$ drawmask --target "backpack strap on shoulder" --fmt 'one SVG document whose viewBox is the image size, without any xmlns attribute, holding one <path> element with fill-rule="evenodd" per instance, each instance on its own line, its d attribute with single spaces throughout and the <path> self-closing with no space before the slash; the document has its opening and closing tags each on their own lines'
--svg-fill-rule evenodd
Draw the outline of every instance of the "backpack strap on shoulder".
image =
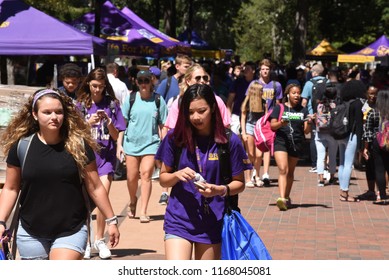
<svg viewBox="0 0 389 280">
<path fill-rule="evenodd" d="M 20 139 L 17 146 L 17 155 L 21 165 L 21 171 L 23 171 L 24 166 L 27 154 L 32 140 L 32 137 L 35 135 L 33 134 L 32 134 L 28 136 Z"/>
<path fill-rule="evenodd" d="M 136 98 L 136 92 L 132 91 L 130 94 L 129 110 L 128 113 L 128 122 L 130 119 L 130 114 L 131 110 Z"/>
<path fill-rule="evenodd" d="M 172 76 L 168 76 L 167 78 L 165 90 L 163 97 L 166 101 L 166 96 L 168 91 L 169 91 L 171 84 Z"/>
</svg>

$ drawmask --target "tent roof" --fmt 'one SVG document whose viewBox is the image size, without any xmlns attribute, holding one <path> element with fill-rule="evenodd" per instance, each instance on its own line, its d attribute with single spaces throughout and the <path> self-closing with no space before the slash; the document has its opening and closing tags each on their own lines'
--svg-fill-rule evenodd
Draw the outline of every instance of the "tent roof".
<svg viewBox="0 0 389 280">
<path fill-rule="evenodd" d="M 366 47 L 352 54 L 361 55 L 366 55 L 370 56 L 381 57 L 387 55 L 389 55 L 389 39 L 384 35 L 383 34 L 380 38 Z"/>
<path fill-rule="evenodd" d="M 199 35 L 198 33 L 193 30 L 190 32 L 191 31 L 187 28 L 185 31 L 178 36 L 178 39 L 186 43 L 189 43 L 189 34 L 191 34 L 191 39 L 190 44 L 192 48 L 197 49 L 208 49 L 210 48 L 208 42 L 204 41 Z"/>
<path fill-rule="evenodd" d="M 325 39 L 323 39 L 319 44 L 312 49 L 306 53 L 307 55 L 320 56 L 335 56 L 339 54 L 344 53 L 334 47 Z"/>
<path fill-rule="evenodd" d="M 140 17 L 131 18 L 121 11 L 109 1 L 105 1 L 101 8 L 101 36 L 107 39 L 109 52 L 113 54 L 156 57 L 172 55 L 179 51 L 185 51 L 185 48 L 179 49 L 181 45 L 178 41 L 164 34 L 162 36 L 159 31 L 149 25 L 145 26 L 143 21 Z M 93 34 L 94 30 L 95 15 L 92 11 L 73 21 L 72 25 L 81 30 L 81 31 Z M 186 51 L 190 52 L 189 45 Z"/>
<path fill-rule="evenodd" d="M 19 0 L 0 0 L 0 55 L 75 55 L 102 54 L 106 51 L 105 40 L 85 34 L 74 28 L 34 8 Z"/>
</svg>

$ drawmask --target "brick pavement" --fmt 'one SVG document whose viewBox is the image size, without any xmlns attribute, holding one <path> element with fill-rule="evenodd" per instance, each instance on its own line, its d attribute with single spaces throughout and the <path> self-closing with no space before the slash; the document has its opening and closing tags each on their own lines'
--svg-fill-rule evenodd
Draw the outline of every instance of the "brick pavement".
<svg viewBox="0 0 389 280">
<path fill-rule="evenodd" d="M 276 260 L 389 260 L 389 207 L 374 205 L 369 201 L 364 201 L 357 203 L 339 201 L 339 186 L 335 185 L 318 188 L 316 174 L 308 172 L 309 166 L 297 166 L 295 173 L 295 180 L 291 195 L 294 207 L 285 212 L 279 211 L 275 204 L 278 194 L 276 166 L 272 165 L 270 171 L 271 178 L 274 179 L 270 187 L 247 189 L 240 195 L 240 206 L 242 213 L 258 232 L 272 256 Z M 127 219 L 126 214 L 126 206 L 128 202 L 128 193 L 125 181 L 117 181 L 113 183 L 110 195 L 115 212 L 119 217 L 121 240 L 117 248 L 112 249 L 113 259 L 159 260 L 164 259 L 163 228 L 163 218 L 165 206 L 160 206 L 158 202 L 161 191 L 158 181 L 153 182 L 153 190 L 150 201 L 149 214 L 153 220 L 147 224 L 141 224 L 138 219 Z M 350 191 L 350 195 L 357 195 L 368 189 L 364 173 L 353 169 Z"/>
</svg>

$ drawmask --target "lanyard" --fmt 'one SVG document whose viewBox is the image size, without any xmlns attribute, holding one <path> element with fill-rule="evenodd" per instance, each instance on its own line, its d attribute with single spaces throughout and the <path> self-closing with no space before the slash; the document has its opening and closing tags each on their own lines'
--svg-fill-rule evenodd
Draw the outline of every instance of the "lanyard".
<svg viewBox="0 0 389 280">
<path fill-rule="evenodd" d="M 209 154 L 210 140 L 208 143 L 207 149 L 202 161 L 201 160 L 200 154 L 200 150 L 197 144 L 196 145 L 196 158 L 199 170 L 199 172 L 205 179 L 206 175 L 206 165 L 208 158 Z"/>
</svg>

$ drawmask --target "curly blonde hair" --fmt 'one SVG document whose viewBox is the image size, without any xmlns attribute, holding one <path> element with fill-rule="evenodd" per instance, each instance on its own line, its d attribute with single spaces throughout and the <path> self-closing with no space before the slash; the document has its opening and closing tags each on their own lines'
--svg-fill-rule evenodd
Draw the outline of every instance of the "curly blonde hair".
<svg viewBox="0 0 389 280">
<path fill-rule="evenodd" d="M 45 94 L 44 96 L 53 98 L 59 100 L 63 106 L 64 114 L 64 120 L 60 130 L 60 135 L 64 143 L 65 148 L 68 153 L 72 155 L 76 162 L 78 169 L 81 170 L 87 165 L 88 161 L 85 148 L 85 144 L 89 145 L 93 150 L 97 150 L 97 142 L 92 138 L 91 131 L 89 124 L 85 122 L 80 113 L 75 106 L 71 98 L 64 93 L 55 89 L 54 90 L 55 92 Z M 10 148 L 22 138 L 40 131 L 39 124 L 35 121 L 32 112 L 38 113 L 39 106 L 39 102 L 35 102 L 33 109 L 33 104 L 34 97 L 43 90 L 38 90 L 32 95 L 10 122 L 6 128 L 0 140 L 5 155 L 8 155 Z"/>
</svg>

